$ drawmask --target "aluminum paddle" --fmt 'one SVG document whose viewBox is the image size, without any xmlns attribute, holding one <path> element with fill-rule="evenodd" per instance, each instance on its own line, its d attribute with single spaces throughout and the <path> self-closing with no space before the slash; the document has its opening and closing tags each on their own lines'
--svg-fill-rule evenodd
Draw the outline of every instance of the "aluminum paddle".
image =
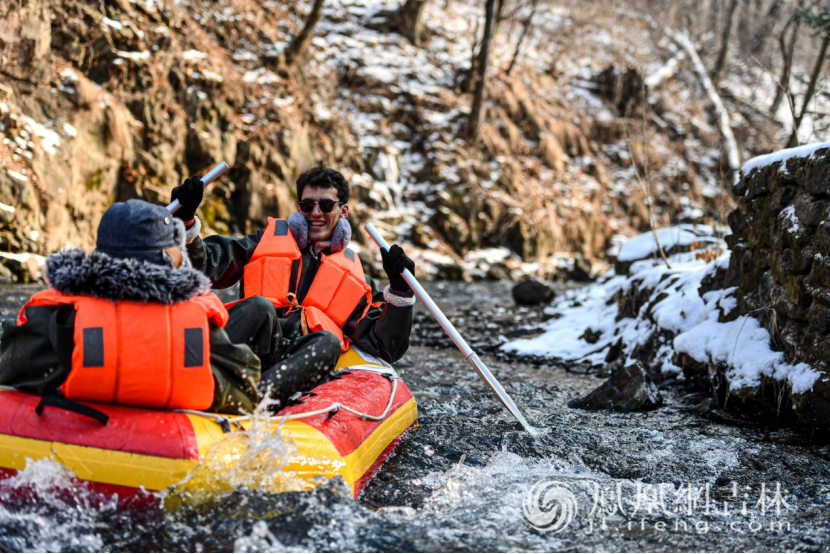
<svg viewBox="0 0 830 554">
<path fill-rule="evenodd" d="M 533 435 L 537 435 L 538 431 L 529 425 L 519 409 L 498 381 L 436 304 L 414 276 L 408 269 L 404 269 L 402 276 L 415 293 L 416 297 L 420 300 L 465 357 L 466 361 L 471 365 L 501 403 L 519 422 L 527 432 Z M 388 251 L 389 245 L 370 222 L 364 228 L 380 249 Z"/>
<path fill-rule="evenodd" d="M 222 161 L 214 167 L 206 174 L 201 179 L 205 188 L 212 182 L 227 171 L 229 167 L 225 161 Z M 180 209 L 181 205 L 178 199 L 176 199 L 165 208 L 172 214 Z"/>
</svg>

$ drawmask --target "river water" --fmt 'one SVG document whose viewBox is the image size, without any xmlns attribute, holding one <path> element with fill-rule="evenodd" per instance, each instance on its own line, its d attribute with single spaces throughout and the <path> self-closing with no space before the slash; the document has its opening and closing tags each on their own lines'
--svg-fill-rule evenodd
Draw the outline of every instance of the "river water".
<svg viewBox="0 0 830 554">
<path fill-rule="evenodd" d="M 508 283 L 435 283 L 428 288 L 472 342 L 541 435 L 533 437 L 522 431 L 503 411 L 469 367 L 423 312 L 418 315 L 411 349 L 396 367 L 418 399 L 421 424 L 410 432 L 358 501 L 353 501 L 343 482 L 333 481 L 307 493 L 268 494 L 244 489 L 206 504 L 169 513 L 152 509 L 124 509 L 99 501 L 52 462 L 35 463 L 12 482 L 0 486 L 0 550 L 133 551 L 336 551 L 496 551 L 500 550 L 707 551 L 830 550 L 830 449 L 825 436 L 737 421 L 722 413 L 696 409 L 702 394 L 676 385 L 664 390 L 665 407 L 646 413 L 587 412 L 568 408 L 567 403 L 603 382 L 594 372 L 549 361 L 508 359 L 496 356 L 496 346 L 509 337 L 534 332 L 542 313 L 535 309 L 513 310 Z M 1 290 L 0 316 L 10 317 L 33 289 L 18 287 Z M 30 491 L 38 491 L 39 501 L 31 500 Z"/>
</svg>

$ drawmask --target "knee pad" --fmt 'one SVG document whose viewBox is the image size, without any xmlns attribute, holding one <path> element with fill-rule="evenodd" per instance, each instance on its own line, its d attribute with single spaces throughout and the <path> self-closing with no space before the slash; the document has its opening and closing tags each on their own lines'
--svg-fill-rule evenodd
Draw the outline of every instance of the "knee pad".
<svg viewBox="0 0 830 554">
<path fill-rule="evenodd" d="M 319 340 L 321 348 L 325 349 L 326 354 L 331 353 L 331 355 L 339 357 L 341 348 L 340 339 L 335 334 L 328 331 L 318 331 L 314 334 L 319 334 L 320 338 Z"/>
</svg>

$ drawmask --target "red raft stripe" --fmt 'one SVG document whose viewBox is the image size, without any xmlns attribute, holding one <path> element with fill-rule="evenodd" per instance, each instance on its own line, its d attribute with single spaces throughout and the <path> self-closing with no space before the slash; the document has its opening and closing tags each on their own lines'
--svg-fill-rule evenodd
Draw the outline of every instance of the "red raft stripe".
<svg viewBox="0 0 830 554">
<path fill-rule="evenodd" d="M 46 407 L 39 417 L 34 410 L 40 401 L 40 396 L 13 391 L 0 391 L 0 433 L 14 436 L 169 458 L 199 460 L 198 444 L 189 418 L 185 414 L 124 406 L 83 402 L 88 405 L 107 414 L 110 418 L 106 426 L 92 419 L 60 408 Z"/>
<path fill-rule="evenodd" d="M 288 407 L 280 411 L 278 415 L 294 414 L 324 409 L 337 402 L 363 413 L 375 416 L 382 414 L 388 403 L 392 388 L 392 382 L 375 371 L 356 370 L 340 379 L 325 383 L 313 389 L 317 396 L 303 397 L 305 404 Z M 347 456 L 359 446 L 381 425 L 382 421 L 365 420 L 341 409 L 337 414 L 330 418 L 326 413 L 300 420 L 311 426 L 328 438 L 341 456 Z M 402 380 L 398 379 L 396 395 L 388 415 L 392 414 L 412 397 L 412 393 Z"/>
</svg>

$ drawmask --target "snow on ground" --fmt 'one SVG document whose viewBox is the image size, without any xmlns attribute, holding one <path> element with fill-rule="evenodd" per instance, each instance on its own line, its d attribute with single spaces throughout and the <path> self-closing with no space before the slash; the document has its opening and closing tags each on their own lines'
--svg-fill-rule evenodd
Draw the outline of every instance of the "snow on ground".
<svg viewBox="0 0 830 554">
<path fill-rule="evenodd" d="M 703 225 L 679 225 L 658 230 L 657 234 L 660 244 L 666 253 L 676 246 L 688 246 L 694 243 L 717 243 L 712 227 Z M 617 259 L 622 262 L 628 262 L 645 259 L 656 254 L 658 250 L 653 233 L 645 233 L 626 241 L 620 249 Z"/>
<path fill-rule="evenodd" d="M 771 350 L 769 334 L 754 317 L 742 316 L 727 322 L 720 322 L 719 317 L 728 315 L 737 305 L 734 288 L 698 293 L 702 280 L 729 263 L 730 252 L 725 249 L 723 254 L 710 263 L 691 252 L 680 253 L 669 257 L 672 268 L 668 269 L 662 260 L 642 260 L 632 264 L 629 277 L 612 274 L 603 281 L 566 293 L 545 311 L 559 317 L 547 321 L 544 333 L 534 338 L 516 340 L 501 347 L 506 351 L 604 365 L 608 348 L 621 341 L 626 363 L 632 363 L 635 347 L 655 339 L 658 345 L 654 367 L 664 373 L 681 373 L 672 360 L 674 352 L 686 354 L 698 362 L 726 365 L 730 391 L 760 385 L 762 375 L 790 383 L 795 394 L 810 391 L 820 374 L 805 363 L 789 364 L 782 353 Z M 636 317 L 619 318 L 619 299 L 626 294 L 634 295 L 646 289 L 652 292 Z M 623 245 L 622 253 L 632 241 L 636 244 L 628 250 L 645 252 L 636 245 L 646 242 L 644 234 Z"/>
</svg>

